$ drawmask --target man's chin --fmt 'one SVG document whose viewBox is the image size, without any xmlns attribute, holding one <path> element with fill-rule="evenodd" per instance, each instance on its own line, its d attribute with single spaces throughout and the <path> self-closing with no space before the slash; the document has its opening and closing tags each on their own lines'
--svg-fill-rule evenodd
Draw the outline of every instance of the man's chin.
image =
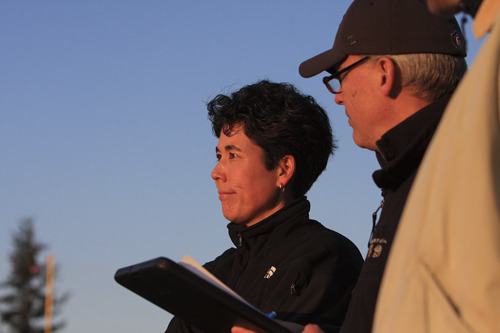
<svg viewBox="0 0 500 333">
<path fill-rule="evenodd" d="M 376 149 L 376 146 L 373 144 L 369 144 L 367 141 L 357 137 L 355 133 L 353 131 L 353 140 L 356 145 L 361 148 L 366 149 L 373 151 L 377 150 Z"/>
</svg>

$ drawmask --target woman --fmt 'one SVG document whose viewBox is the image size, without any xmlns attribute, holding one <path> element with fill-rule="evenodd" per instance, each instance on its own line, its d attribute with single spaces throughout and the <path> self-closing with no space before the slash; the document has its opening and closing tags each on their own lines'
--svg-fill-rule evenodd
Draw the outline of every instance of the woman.
<svg viewBox="0 0 500 333">
<path fill-rule="evenodd" d="M 304 96 L 289 84 L 262 81 L 245 87 L 229 96 L 219 95 L 208 103 L 208 113 L 214 133 L 219 139 L 216 149 L 217 163 L 211 174 L 217 188 L 224 217 L 230 221 L 228 227 L 229 235 L 235 246 L 204 266 L 249 302 L 265 312 L 275 312 L 277 319 L 303 324 L 316 323 L 330 332 L 342 323 L 351 292 L 360 270 L 362 259 L 358 250 L 348 239 L 312 220 L 308 216 L 310 205 L 305 195 L 327 164 L 328 159 L 335 147 L 327 114 L 310 96 Z M 175 317 L 166 332 L 202 332 Z"/>
</svg>

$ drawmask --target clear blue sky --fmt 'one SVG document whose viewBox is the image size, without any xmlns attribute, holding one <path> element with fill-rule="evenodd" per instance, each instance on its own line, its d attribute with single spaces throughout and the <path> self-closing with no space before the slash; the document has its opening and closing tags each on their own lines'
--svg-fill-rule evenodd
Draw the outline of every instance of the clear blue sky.
<svg viewBox="0 0 500 333">
<path fill-rule="evenodd" d="M 56 288 L 72 294 L 62 313 L 68 324 L 64 331 L 74 333 L 103 332 L 162 332 L 171 316 L 113 282 L 116 268 L 159 256 L 177 258 L 187 253 L 204 263 L 231 246 L 214 186 L 209 176 L 215 161 L 214 144 L 204 104 L 218 93 L 227 93 L 261 79 L 291 82 L 304 92 L 313 95 L 329 112 L 339 148 L 326 170 L 308 194 L 313 206 L 311 216 L 353 240 L 364 254 L 371 225 L 371 212 L 380 204 L 379 192 L 371 180 L 371 174 L 377 167 L 373 153 L 359 149 L 354 144 L 342 108 L 336 106 L 319 78 L 302 79 L 296 71 L 300 62 L 330 46 L 340 19 L 350 1 L 341 0 L 289 1 L 283 0 L 229 1 L 22 1 L 0 2 L 0 280 L 7 276 L 11 236 L 22 217 L 34 217 L 39 240 L 48 244 L 59 265 L 60 275 Z M 471 55 L 478 46 L 473 43 Z"/>
</svg>

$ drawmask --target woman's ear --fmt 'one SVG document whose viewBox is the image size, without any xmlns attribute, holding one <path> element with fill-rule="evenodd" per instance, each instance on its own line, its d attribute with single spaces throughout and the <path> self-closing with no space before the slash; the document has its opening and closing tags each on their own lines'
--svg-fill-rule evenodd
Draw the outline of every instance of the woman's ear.
<svg viewBox="0 0 500 333">
<path fill-rule="evenodd" d="M 292 178 L 295 172 L 296 165 L 295 158 L 291 155 L 284 155 L 280 160 L 276 169 L 277 173 L 277 187 L 281 188 L 286 187 Z"/>
</svg>

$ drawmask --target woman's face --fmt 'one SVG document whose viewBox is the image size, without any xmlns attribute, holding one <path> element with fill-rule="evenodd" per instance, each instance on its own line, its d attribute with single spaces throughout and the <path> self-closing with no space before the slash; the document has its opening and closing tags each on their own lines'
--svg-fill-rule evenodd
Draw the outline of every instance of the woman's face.
<svg viewBox="0 0 500 333">
<path fill-rule="evenodd" d="M 243 126 L 234 126 L 231 133 L 227 137 L 222 130 L 216 148 L 216 155 L 218 161 L 211 174 L 211 178 L 215 181 L 224 217 L 234 223 L 250 226 L 258 222 L 285 206 L 280 194 L 279 169 L 267 170 L 264 163 L 264 152 L 262 148 L 250 140 L 245 133 Z"/>
</svg>

